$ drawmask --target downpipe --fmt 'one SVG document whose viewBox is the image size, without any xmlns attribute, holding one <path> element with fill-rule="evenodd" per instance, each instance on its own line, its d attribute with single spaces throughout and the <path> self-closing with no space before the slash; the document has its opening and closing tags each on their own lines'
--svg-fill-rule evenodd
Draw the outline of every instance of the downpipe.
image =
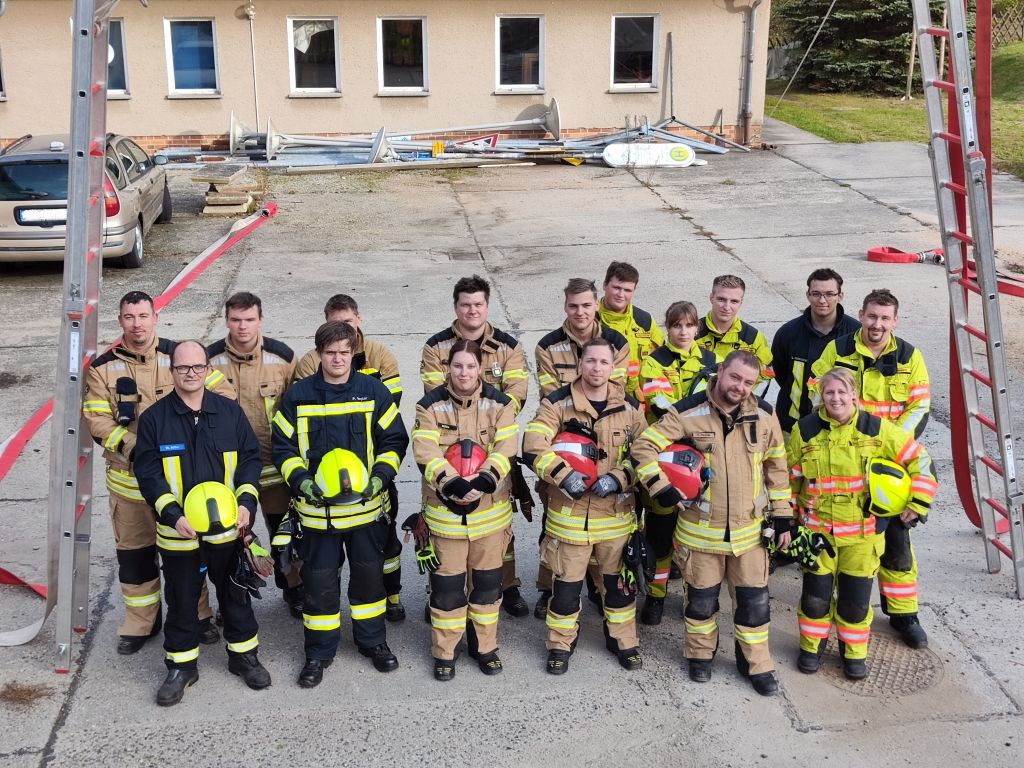
<svg viewBox="0 0 1024 768">
<path fill-rule="evenodd" d="M 748 19 L 748 29 L 743 81 L 744 97 L 742 112 L 743 134 L 742 144 L 749 146 L 752 117 L 752 78 L 755 53 L 757 10 L 764 0 L 754 0 L 749 10 Z"/>
</svg>

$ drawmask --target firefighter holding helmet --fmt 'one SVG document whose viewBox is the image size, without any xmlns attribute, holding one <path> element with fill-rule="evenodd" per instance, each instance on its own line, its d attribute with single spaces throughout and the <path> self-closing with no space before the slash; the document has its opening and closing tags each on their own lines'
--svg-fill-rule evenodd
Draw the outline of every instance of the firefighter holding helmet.
<svg viewBox="0 0 1024 768">
<path fill-rule="evenodd" d="M 482 353 L 478 342 L 459 337 L 452 343 L 447 360 L 444 386 L 432 390 L 417 403 L 412 446 L 416 462 L 423 475 L 423 508 L 404 522 L 402 527 L 416 539 L 416 556 L 421 572 L 428 570 L 431 589 L 429 598 L 434 679 L 446 682 L 454 677 L 456 649 L 465 632 L 469 653 L 483 673 L 492 676 L 503 671 L 497 645 L 497 625 L 502 598 L 502 559 L 511 538 L 512 512 L 510 472 L 518 447 L 517 405 L 512 398 L 481 379 Z"/>
<path fill-rule="evenodd" d="M 872 619 L 871 590 L 885 548 L 884 531 L 897 518 L 907 526 L 926 518 L 937 488 L 928 454 L 914 436 L 889 421 L 857 407 L 857 379 L 848 368 L 836 367 L 823 374 L 818 385 L 823 407 L 800 420 L 791 433 L 788 448 L 792 489 L 805 527 L 828 537 L 836 556 L 820 553 L 816 567 L 804 571 L 802 593 L 798 610 L 800 641 L 798 668 L 807 675 L 817 671 L 834 623 L 847 679 L 863 679 L 867 674 L 866 662 Z"/>
</svg>

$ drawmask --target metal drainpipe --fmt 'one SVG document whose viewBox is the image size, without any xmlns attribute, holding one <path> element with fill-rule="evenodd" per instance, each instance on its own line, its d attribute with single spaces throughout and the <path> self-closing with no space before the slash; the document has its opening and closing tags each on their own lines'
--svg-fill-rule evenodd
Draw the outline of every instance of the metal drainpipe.
<svg viewBox="0 0 1024 768">
<path fill-rule="evenodd" d="M 4 15 L 6 8 L 6 0 L 0 0 L 0 16 Z"/>
<path fill-rule="evenodd" d="M 756 31 L 757 9 L 764 0 L 754 0 L 749 10 L 747 45 L 743 83 L 744 89 L 744 100 L 742 112 L 743 128 L 743 144 L 749 146 L 752 115 L 752 78 L 756 37 Z"/>
<path fill-rule="evenodd" d="M 244 11 L 249 21 L 250 36 L 252 63 L 252 68 L 255 114 L 256 126 L 260 126 L 260 114 L 257 77 L 254 25 L 255 9 L 254 0 L 248 0 L 244 8 Z"/>
</svg>

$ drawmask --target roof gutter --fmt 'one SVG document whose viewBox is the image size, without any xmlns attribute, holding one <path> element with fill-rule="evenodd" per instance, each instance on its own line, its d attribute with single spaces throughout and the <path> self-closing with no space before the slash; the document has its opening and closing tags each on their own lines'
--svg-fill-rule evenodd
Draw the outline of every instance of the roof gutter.
<svg viewBox="0 0 1024 768">
<path fill-rule="evenodd" d="M 753 89 L 752 78 L 755 53 L 756 33 L 757 10 L 764 0 L 754 0 L 748 12 L 748 29 L 743 81 L 744 98 L 741 117 L 743 122 L 743 133 L 742 144 L 749 146 L 751 135 L 752 109 L 752 93 Z"/>
</svg>

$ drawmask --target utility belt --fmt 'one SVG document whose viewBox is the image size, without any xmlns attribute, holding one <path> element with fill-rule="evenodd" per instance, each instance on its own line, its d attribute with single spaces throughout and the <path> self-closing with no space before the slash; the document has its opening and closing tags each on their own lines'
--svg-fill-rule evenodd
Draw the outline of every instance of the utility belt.
<svg viewBox="0 0 1024 768">
<path fill-rule="evenodd" d="M 341 505 L 334 505 L 324 502 L 324 506 L 314 506 L 298 499 L 293 500 L 294 509 L 298 511 L 302 528 L 327 532 L 332 532 L 351 529 L 367 525 L 386 515 L 382 505 L 383 493 L 364 503 Z"/>
</svg>

